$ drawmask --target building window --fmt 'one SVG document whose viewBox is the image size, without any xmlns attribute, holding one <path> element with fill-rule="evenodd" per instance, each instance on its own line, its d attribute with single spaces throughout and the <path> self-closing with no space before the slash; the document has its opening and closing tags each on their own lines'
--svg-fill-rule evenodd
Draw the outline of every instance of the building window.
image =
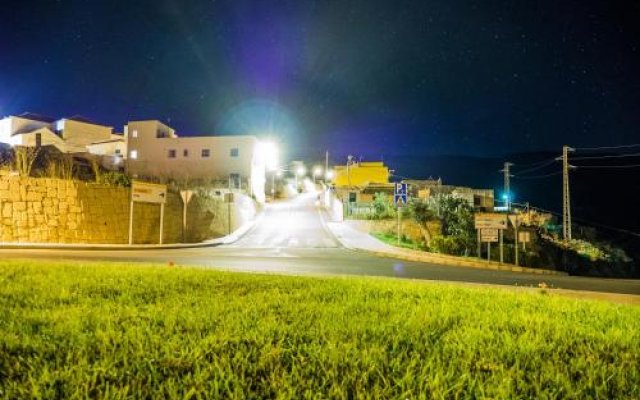
<svg viewBox="0 0 640 400">
<path fill-rule="evenodd" d="M 38 147 L 38 148 L 42 146 L 42 134 L 40 133 L 36 133 L 35 136 L 35 146 Z"/>
<path fill-rule="evenodd" d="M 189 155 L 189 151 L 188 149 L 184 149 L 183 151 L 183 155 L 184 157 L 188 157 Z"/>
<path fill-rule="evenodd" d="M 176 151 L 175 149 L 172 149 L 168 150 L 168 158 L 176 158 Z"/>
<path fill-rule="evenodd" d="M 120 155 L 121 154 L 121 150 L 119 149 L 115 149 L 115 153 L 116 155 Z"/>
<path fill-rule="evenodd" d="M 134 129 L 132 132 L 132 136 L 133 138 L 137 138 L 138 137 L 138 133 L 137 129 Z"/>
<path fill-rule="evenodd" d="M 156 133 L 156 138 L 167 138 L 168 136 L 168 134 L 166 132 L 159 130 Z"/>
<path fill-rule="evenodd" d="M 210 149 L 202 149 L 202 150 L 201 154 L 202 158 L 209 158 L 210 156 Z"/>
<path fill-rule="evenodd" d="M 131 150 L 130 154 L 130 158 L 135 160 L 136 159 L 138 158 L 138 154 L 137 150 Z"/>
<path fill-rule="evenodd" d="M 238 157 L 239 155 L 239 149 L 237 148 L 234 148 L 230 149 L 230 156 L 233 157 Z"/>
</svg>

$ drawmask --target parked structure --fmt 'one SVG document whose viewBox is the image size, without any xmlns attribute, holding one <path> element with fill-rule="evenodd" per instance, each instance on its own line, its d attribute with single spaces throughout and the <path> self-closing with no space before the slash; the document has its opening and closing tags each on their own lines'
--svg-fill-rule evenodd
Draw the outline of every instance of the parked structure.
<svg viewBox="0 0 640 400">
<path fill-rule="evenodd" d="M 129 175 L 142 178 L 147 177 L 181 180 L 197 180 L 216 181 L 232 189 L 242 189 L 262 203 L 265 199 L 265 155 L 261 153 L 258 139 L 254 136 L 216 136 L 178 137 L 174 129 L 155 119 L 145 121 L 131 121 L 125 128 L 128 155 L 127 168 Z"/>
</svg>

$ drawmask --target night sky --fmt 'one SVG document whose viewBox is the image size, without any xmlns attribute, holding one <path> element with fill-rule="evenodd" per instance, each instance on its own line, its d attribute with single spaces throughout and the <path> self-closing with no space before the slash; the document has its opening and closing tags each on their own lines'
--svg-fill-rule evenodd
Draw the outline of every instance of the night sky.
<svg viewBox="0 0 640 400">
<path fill-rule="evenodd" d="M 372 159 L 381 156 L 455 154 L 490 156 L 538 150 L 560 150 L 561 145 L 589 146 L 636 143 L 640 137 L 640 3 L 607 1 L 382 1 L 378 0 L 302 1 L 201 1 L 163 0 L 141 1 L 21 1 L 3 1 L 0 16 L 0 116 L 30 111 L 56 117 L 78 114 L 121 129 L 128 119 L 160 119 L 177 129 L 180 135 L 225 134 L 271 134 L 283 142 L 290 156 L 318 156 L 327 148 L 335 154 L 350 153 Z"/>
</svg>

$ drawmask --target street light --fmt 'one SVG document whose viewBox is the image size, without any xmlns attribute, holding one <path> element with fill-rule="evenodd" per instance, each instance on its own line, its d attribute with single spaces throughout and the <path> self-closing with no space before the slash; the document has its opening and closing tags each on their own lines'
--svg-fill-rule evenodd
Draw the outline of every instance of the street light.
<svg viewBox="0 0 640 400">
<path fill-rule="evenodd" d="M 320 166 L 316 166 L 313 171 L 314 185 L 316 182 L 316 178 L 322 174 L 322 168 Z"/>
<path fill-rule="evenodd" d="M 332 180 L 334 176 L 334 172 L 330 170 L 328 170 L 327 172 L 326 170 L 325 177 L 327 181 Z"/>
<path fill-rule="evenodd" d="M 296 192 L 298 189 L 298 179 L 299 175 L 301 177 L 305 175 L 306 171 L 307 170 L 303 167 L 305 166 L 298 166 L 296 170 L 294 176 L 295 174 L 295 182 Z"/>
<path fill-rule="evenodd" d="M 265 141 L 258 144 L 258 153 L 264 164 L 267 171 L 275 171 L 278 166 L 278 148 L 275 143 L 269 141 Z"/>
</svg>

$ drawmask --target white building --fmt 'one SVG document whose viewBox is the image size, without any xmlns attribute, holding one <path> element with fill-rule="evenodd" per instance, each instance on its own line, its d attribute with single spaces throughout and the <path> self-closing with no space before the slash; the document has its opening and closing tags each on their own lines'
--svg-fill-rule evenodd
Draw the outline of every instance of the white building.
<svg viewBox="0 0 640 400">
<path fill-rule="evenodd" d="M 25 113 L 17 116 L 8 116 L 0 119 L 0 142 L 13 146 L 53 146 L 63 153 L 82 153 L 89 152 L 88 145 L 99 143 L 115 139 L 122 139 L 122 135 L 114 135 L 112 127 L 97 124 L 78 116 L 64 119 L 56 120 L 29 113 Z"/>
<path fill-rule="evenodd" d="M 174 129 L 156 120 L 132 121 L 124 128 L 127 141 L 128 174 L 134 177 L 159 177 L 180 180 L 196 180 L 219 181 L 233 189 L 244 189 L 249 194 L 254 196 L 259 203 L 265 200 L 265 160 L 260 143 L 255 136 L 216 136 L 178 137 Z"/>
</svg>

